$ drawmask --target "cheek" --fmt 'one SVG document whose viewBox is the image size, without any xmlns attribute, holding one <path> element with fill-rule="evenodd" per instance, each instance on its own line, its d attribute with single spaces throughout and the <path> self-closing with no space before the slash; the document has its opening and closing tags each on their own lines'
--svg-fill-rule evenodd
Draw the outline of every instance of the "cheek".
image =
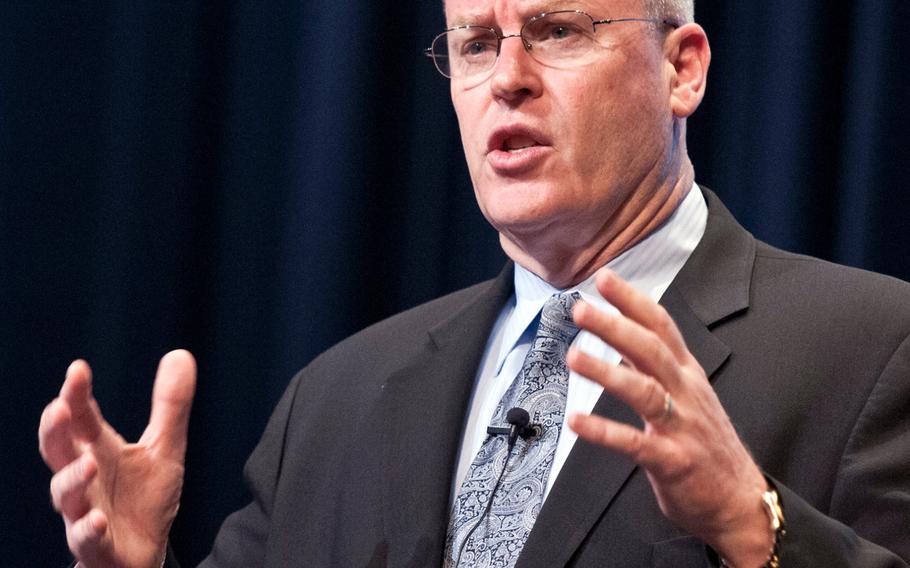
<svg viewBox="0 0 910 568">
<path fill-rule="evenodd" d="M 565 132 L 564 147 L 560 150 L 566 153 L 573 168 L 587 179 L 601 172 L 604 161 L 609 161 L 615 146 L 625 141 L 625 132 L 628 128 L 623 119 L 623 109 L 617 106 L 617 101 L 609 86 L 591 84 L 593 81 L 588 81 L 576 86 L 575 92 L 581 94 L 566 99 L 564 106 L 559 113 L 559 123 Z"/>
<path fill-rule="evenodd" d="M 584 157 L 583 163 L 577 164 L 591 175 L 605 174 L 604 169 L 627 169 L 640 154 L 647 152 L 657 138 L 655 130 L 660 116 L 658 93 L 652 86 L 620 79 L 611 82 L 591 81 L 584 91 L 588 95 L 573 102 L 573 110 L 578 123 L 577 148 Z M 611 175 L 616 176 L 619 172 L 614 171 Z"/>
</svg>

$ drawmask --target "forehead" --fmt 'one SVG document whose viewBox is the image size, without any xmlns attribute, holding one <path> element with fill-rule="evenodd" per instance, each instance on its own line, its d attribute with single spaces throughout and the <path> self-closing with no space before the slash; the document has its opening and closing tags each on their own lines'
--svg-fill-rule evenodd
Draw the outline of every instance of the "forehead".
<svg viewBox="0 0 910 568">
<path fill-rule="evenodd" d="M 498 20 L 510 17 L 526 18 L 542 12 L 549 12 L 559 10 L 582 10 L 597 19 L 628 17 L 641 17 L 643 13 L 643 0 L 445 0 L 445 14 L 448 25 L 452 26 L 470 23 L 495 24 Z"/>
</svg>

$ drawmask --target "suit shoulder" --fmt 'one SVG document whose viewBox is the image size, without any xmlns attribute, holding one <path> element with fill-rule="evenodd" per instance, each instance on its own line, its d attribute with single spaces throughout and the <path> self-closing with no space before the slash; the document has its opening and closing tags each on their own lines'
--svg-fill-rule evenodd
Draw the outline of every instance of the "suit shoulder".
<svg viewBox="0 0 910 568">
<path fill-rule="evenodd" d="M 336 371 L 342 368 L 373 369 L 377 375 L 385 374 L 413 356 L 414 351 L 423 348 L 428 340 L 428 332 L 434 327 L 456 314 L 497 285 L 497 279 L 491 279 L 445 295 L 396 314 L 371 325 L 334 345 L 311 362 L 304 371 L 317 372 L 328 367 Z"/>
<path fill-rule="evenodd" d="M 910 331 L 910 283 L 893 277 L 861 269 L 838 264 L 810 256 L 787 252 L 757 240 L 754 281 L 756 286 L 764 287 L 773 293 L 792 298 L 802 298 L 805 302 L 816 305 L 825 304 L 838 311 L 864 315 L 882 321 L 899 322 Z M 752 293 L 760 293 L 759 289 Z"/>
</svg>

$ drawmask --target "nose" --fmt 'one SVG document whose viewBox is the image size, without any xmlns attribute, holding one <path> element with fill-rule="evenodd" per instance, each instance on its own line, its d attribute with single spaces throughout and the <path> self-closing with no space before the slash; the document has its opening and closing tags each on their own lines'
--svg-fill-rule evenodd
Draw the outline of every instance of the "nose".
<svg viewBox="0 0 910 568">
<path fill-rule="evenodd" d="M 499 56 L 494 67 L 490 83 L 491 90 L 494 97 L 512 104 L 517 103 L 526 98 L 534 98 L 540 95 L 542 88 L 540 74 L 540 66 L 531 57 L 525 48 L 524 41 L 517 33 L 502 38 Z"/>
</svg>

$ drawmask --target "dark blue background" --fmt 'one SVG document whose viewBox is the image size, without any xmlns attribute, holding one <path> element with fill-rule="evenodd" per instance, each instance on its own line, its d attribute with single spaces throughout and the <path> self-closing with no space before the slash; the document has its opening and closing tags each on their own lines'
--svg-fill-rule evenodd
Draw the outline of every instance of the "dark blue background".
<svg viewBox="0 0 910 568">
<path fill-rule="evenodd" d="M 38 456 L 35 432 L 42 407 L 55 395 L 70 360 L 85 356 L 96 369 L 96 394 L 111 422 L 134 440 L 146 421 L 153 374 L 160 354 L 175 347 L 191 348 L 198 358 L 201 377 L 191 427 L 186 486 L 172 540 L 187 565 L 203 557 L 223 516 L 246 501 L 239 471 L 290 376 L 320 351 L 352 332 L 391 313 L 496 273 L 503 259 L 495 235 L 476 210 L 445 81 L 420 52 L 444 25 L 439 3 L 293 1 L 137 2 L 7 1 L 0 4 L 0 366 L 3 387 L 0 419 L 3 467 L 0 557 L 9 566 L 59 566 L 68 560 L 61 523 L 48 504 L 49 473 Z M 859 0 L 841 3 L 785 0 L 704 2 L 697 9 L 715 50 L 707 100 L 690 124 L 690 149 L 700 181 L 716 190 L 749 229 L 776 245 L 910 279 L 910 256 L 907 119 L 910 3 L 905 0 Z"/>
</svg>

